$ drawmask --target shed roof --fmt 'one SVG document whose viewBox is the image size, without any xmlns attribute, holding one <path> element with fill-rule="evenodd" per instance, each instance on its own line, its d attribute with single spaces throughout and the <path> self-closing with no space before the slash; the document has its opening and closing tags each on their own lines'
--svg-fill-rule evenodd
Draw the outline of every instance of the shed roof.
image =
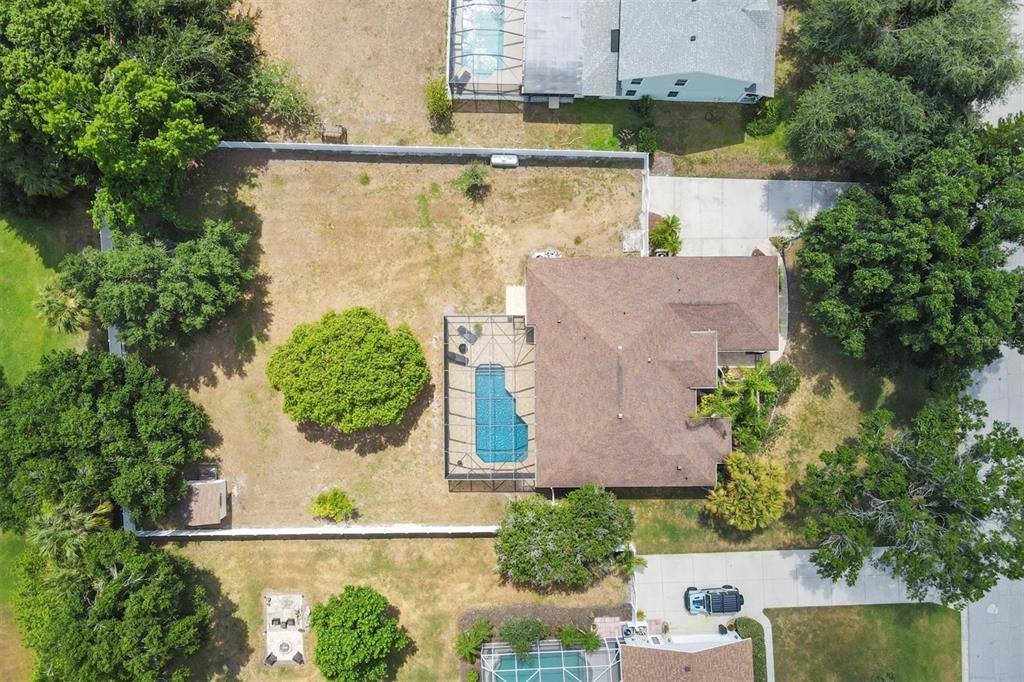
<svg viewBox="0 0 1024 682">
<path fill-rule="evenodd" d="M 185 522 L 189 526 L 204 526 L 220 524 L 227 515 L 227 490 L 226 481 L 222 479 L 215 480 L 195 481 L 188 481 L 189 490 L 184 511 Z"/>
<path fill-rule="evenodd" d="M 576 487 L 592 481 L 610 487 L 665 487 L 714 485 L 717 466 L 731 449 L 731 427 L 726 419 L 688 419 L 697 407 L 697 388 L 715 388 L 718 351 L 764 351 L 778 348 L 777 259 L 765 257 L 537 259 L 527 265 L 527 321 L 535 327 L 537 367 L 536 398 L 537 485 L 543 487 Z"/>
<path fill-rule="evenodd" d="M 619 80 L 677 74 L 703 73 L 757 84 L 757 94 L 769 96 L 774 95 L 774 80 L 778 9 L 776 0 L 702 0 L 698 2 L 680 2 L 676 0 L 621 0 L 621 49 L 618 62 Z"/>
<path fill-rule="evenodd" d="M 659 682 L 664 679 L 678 682 L 754 682 L 752 640 L 744 639 L 696 652 L 690 652 L 664 647 L 624 644 L 620 650 L 623 679 L 638 682 Z"/>
</svg>

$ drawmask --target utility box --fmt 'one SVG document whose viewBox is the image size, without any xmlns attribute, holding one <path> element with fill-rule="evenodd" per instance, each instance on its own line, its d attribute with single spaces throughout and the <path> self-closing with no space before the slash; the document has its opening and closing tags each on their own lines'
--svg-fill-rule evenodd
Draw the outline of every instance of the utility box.
<svg viewBox="0 0 1024 682">
<path fill-rule="evenodd" d="M 497 168 L 514 168 L 518 167 L 518 156 L 513 154 L 495 154 L 490 157 L 490 166 Z"/>
</svg>

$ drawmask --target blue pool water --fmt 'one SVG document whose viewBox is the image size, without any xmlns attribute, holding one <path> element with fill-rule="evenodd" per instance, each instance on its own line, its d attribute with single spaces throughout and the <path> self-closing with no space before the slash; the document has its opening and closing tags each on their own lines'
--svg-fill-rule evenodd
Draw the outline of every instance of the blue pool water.
<svg viewBox="0 0 1024 682">
<path fill-rule="evenodd" d="M 502 655 L 495 669 L 495 682 L 567 682 L 588 679 L 586 661 L 581 653 L 572 651 L 550 652 L 533 654 L 527 657 L 518 657 L 514 654 Z"/>
<path fill-rule="evenodd" d="M 504 66 L 503 54 L 504 42 L 503 28 L 504 24 L 504 14 L 501 6 L 486 2 L 479 4 L 467 3 L 462 10 L 461 28 L 462 32 L 462 56 L 459 65 L 470 70 L 477 76 L 489 76 Z"/>
<path fill-rule="evenodd" d="M 476 437 L 476 454 L 486 463 L 517 462 L 525 459 L 527 455 L 528 439 L 528 428 L 526 422 L 515 412 L 515 398 L 507 391 L 505 383 L 505 367 L 495 364 L 487 364 L 476 367 L 475 374 Z"/>
</svg>

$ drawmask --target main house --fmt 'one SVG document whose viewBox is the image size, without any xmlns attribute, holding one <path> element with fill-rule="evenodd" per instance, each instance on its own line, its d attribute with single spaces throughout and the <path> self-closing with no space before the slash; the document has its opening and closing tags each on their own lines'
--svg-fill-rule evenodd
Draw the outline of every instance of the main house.
<svg viewBox="0 0 1024 682">
<path fill-rule="evenodd" d="M 453 481 L 517 481 L 543 488 L 572 488 L 591 482 L 614 488 L 699 487 L 715 485 L 718 466 L 731 450 L 731 426 L 727 419 L 694 417 L 701 395 L 716 389 L 720 367 L 751 365 L 779 347 L 779 266 L 777 256 L 654 258 L 562 258 L 529 260 L 525 287 L 509 287 L 505 314 L 480 316 L 449 315 L 445 319 L 445 429 L 446 477 Z"/>
<path fill-rule="evenodd" d="M 547 101 L 552 105 L 578 97 L 637 99 L 647 95 L 657 100 L 676 101 L 753 103 L 774 95 L 775 58 L 778 34 L 777 0 L 452 0 L 448 75 L 453 97 L 472 99 L 514 98 Z"/>
</svg>

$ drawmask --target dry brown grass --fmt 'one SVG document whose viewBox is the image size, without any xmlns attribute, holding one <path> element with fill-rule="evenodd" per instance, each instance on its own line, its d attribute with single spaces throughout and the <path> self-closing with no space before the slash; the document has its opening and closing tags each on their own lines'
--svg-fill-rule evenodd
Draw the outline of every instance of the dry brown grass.
<svg viewBox="0 0 1024 682">
<path fill-rule="evenodd" d="M 400 668 L 396 679 L 412 681 L 458 680 L 458 663 L 453 650 L 459 614 L 474 607 L 497 607 L 526 603 L 566 606 L 605 607 L 622 604 L 626 597 L 624 581 L 610 577 L 586 592 L 542 596 L 502 584 L 493 570 L 495 561 L 492 540 L 444 540 L 205 542 L 175 548 L 207 571 L 207 579 L 216 597 L 217 614 L 213 636 L 196 661 L 196 679 L 296 679 L 309 680 L 322 679 L 313 664 L 288 671 L 265 668 L 261 663 L 264 650 L 261 592 L 267 589 L 299 591 L 313 602 L 325 599 L 350 584 L 366 584 L 380 592 L 398 609 L 400 621 L 416 644 Z M 307 635 L 306 648 L 312 653 L 314 643 L 312 635 Z"/>
<path fill-rule="evenodd" d="M 497 520 L 508 495 L 450 493 L 443 476 L 442 315 L 446 312 L 503 312 L 505 284 L 521 282 L 526 258 L 534 250 L 551 245 L 569 254 L 612 255 L 618 253 L 621 228 L 637 223 L 640 183 L 638 171 L 567 168 L 524 168 L 490 173 L 491 190 L 482 202 L 473 203 L 451 186 L 460 165 L 273 160 L 233 152 L 212 155 L 196 184 L 211 202 L 258 234 L 260 282 L 257 296 L 216 331 L 204 335 L 183 353 L 166 353 L 157 359 L 164 374 L 190 389 L 212 418 L 216 446 L 212 451 L 233 488 L 232 521 L 235 526 L 311 524 L 308 506 L 317 492 L 338 485 L 351 495 L 364 522 L 482 523 Z M 358 304 L 376 309 L 393 323 L 406 322 L 424 347 L 433 380 L 402 426 L 341 437 L 299 427 L 281 412 L 281 396 L 269 386 L 264 367 L 274 346 L 286 340 L 296 325 Z M 239 182 L 239 196 L 226 199 Z"/>
</svg>

